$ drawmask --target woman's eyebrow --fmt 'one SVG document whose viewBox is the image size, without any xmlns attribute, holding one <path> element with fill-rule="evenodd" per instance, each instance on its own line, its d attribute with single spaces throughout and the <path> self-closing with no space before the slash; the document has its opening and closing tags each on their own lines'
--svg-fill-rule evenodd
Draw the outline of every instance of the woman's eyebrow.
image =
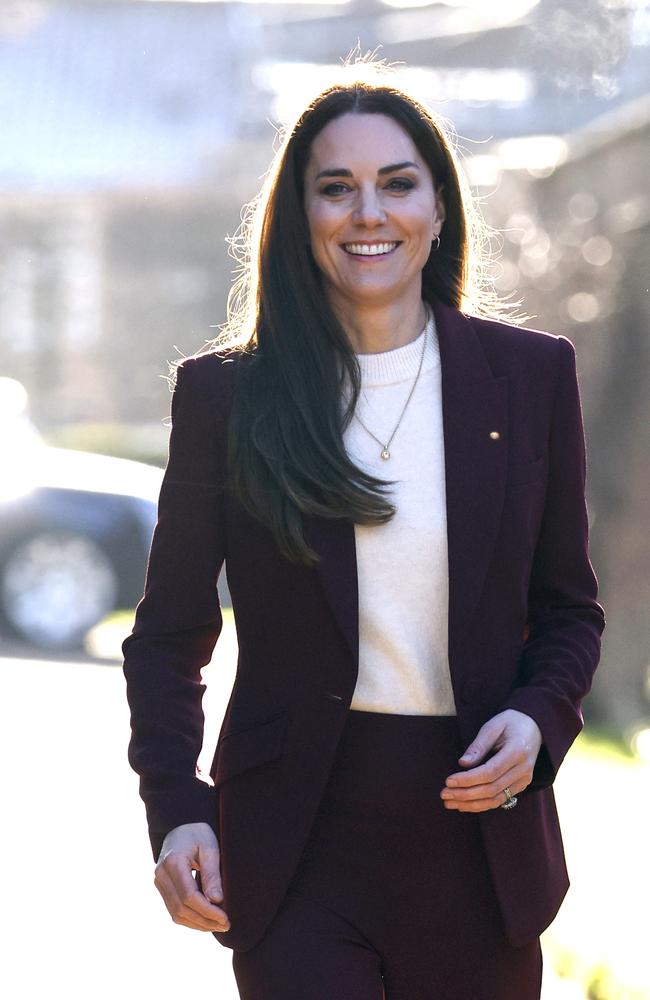
<svg viewBox="0 0 650 1000">
<path fill-rule="evenodd" d="M 378 174 L 381 175 L 411 167 L 419 170 L 418 165 L 411 161 L 403 161 L 403 162 L 385 166 L 378 169 Z M 342 176 L 351 177 L 353 172 L 346 168 L 331 168 L 322 171 L 317 174 L 315 180 L 325 177 L 333 177 Z"/>
</svg>

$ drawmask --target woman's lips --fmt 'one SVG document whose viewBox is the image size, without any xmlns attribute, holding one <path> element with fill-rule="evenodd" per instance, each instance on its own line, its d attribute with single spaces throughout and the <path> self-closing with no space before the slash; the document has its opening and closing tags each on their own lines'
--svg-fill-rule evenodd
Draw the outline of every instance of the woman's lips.
<svg viewBox="0 0 650 1000">
<path fill-rule="evenodd" d="M 385 260 L 392 256 L 402 243 L 398 242 L 390 251 L 373 254 L 364 254 L 352 253 L 343 246 L 341 248 L 346 255 L 356 261 L 364 262 L 375 262 Z"/>
</svg>

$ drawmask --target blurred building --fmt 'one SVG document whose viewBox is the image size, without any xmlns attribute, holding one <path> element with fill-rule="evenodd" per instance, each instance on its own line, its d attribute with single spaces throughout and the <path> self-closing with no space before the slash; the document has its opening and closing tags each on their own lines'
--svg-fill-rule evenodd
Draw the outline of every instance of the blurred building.
<svg viewBox="0 0 650 1000">
<path fill-rule="evenodd" d="M 495 190 L 485 206 L 491 224 L 504 234 L 499 285 L 504 293 L 513 292 L 533 317 L 526 325 L 568 335 L 576 346 L 588 447 L 587 462 L 591 552 L 607 614 L 603 659 L 590 709 L 621 731 L 648 715 L 650 692 L 650 633 L 647 610 L 650 605 L 650 536 L 646 527 L 650 505 L 650 468 L 647 461 L 650 423 L 650 302 L 647 265 L 650 260 L 650 186 L 646 172 L 650 147 L 650 98 L 650 94 L 600 117 L 568 137 L 555 136 L 542 143 L 535 137 L 493 143 L 491 154 L 472 166 L 485 191 Z"/>
<path fill-rule="evenodd" d="M 0 8 L 0 99 L 3 141 L 0 145 L 0 366 L 29 386 L 36 416 L 43 424 L 73 420 L 144 419 L 163 404 L 164 383 L 150 373 L 166 373 L 169 355 L 193 351 L 216 333 L 225 316 L 225 302 L 234 264 L 223 238 L 238 229 L 241 204 L 254 195 L 270 158 L 277 123 L 293 112 L 292 102 L 323 82 L 323 74 L 355 47 L 405 64 L 404 71 L 437 111 L 455 124 L 464 156 L 481 160 L 500 139 L 569 132 L 647 91 L 650 16 L 639 4 L 591 2 L 589 19 L 583 1 L 519 0 L 487 5 L 473 0 L 413 5 L 411 0 L 353 0 L 336 3 L 191 3 L 144 0 L 6 0 Z"/>
</svg>

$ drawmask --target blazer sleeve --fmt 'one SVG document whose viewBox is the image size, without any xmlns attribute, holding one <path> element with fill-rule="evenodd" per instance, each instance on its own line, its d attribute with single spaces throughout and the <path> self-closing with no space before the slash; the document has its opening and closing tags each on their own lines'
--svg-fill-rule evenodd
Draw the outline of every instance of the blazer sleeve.
<svg viewBox="0 0 650 1000">
<path fill-rule="evenodd" d="M 600 657 L 600 638 L 605 626 L 604 610 L 597 600 L 597 581 L 588 553 L 588 516 L 585 496 L 586 474 L 586 451 L 574 345 L 565 337 L 559 336 L 558 341 L 560 356 L 550 428 L 548 481 L 543 515 L 531 573 L 528 598 L 528 635 L 523 650 L 519 676 L 520 682 L 503 706 L 525 712 L 537 722 L 544 739 L 533 775 L 532 789 L 550 786 L 569 748 L 582 728 L 581 701 L 588 692 Z"/>
<path fill-rule="evenodd" d="M 220 401 L 207 376 L 215 371 L 210 356 L 187 359 L 179 366 L 171 404 L 172 424 L 168 460 L 159 497 L 158 516 L 150 550 L 144 592 L 136 611 L 133 629 L 122 645 L 131 727 L 127 759 L 140 778 L 140 794 L 145 804 L 152 851 L 156 860 L 166 833 L 183 823 L 205 822 L 217 829 L 216 789 L 198 776 L 196 765 L 203 738 L 203 724 L 201 668 L 208 664 L 223 624 L 216 585 L 224 557 L 223 503 L 224 459 L 219 433 Z"/>
</svg>

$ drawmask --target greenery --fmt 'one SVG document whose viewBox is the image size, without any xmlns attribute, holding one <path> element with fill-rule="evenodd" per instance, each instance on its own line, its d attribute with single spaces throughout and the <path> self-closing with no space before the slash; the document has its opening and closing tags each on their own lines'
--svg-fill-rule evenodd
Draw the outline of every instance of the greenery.
<svg viewBox="0 0 650 1000">
<path fill-rule="evenodd" d="M 575 747 L 576 751 L 584 754 L 603 759 L 608 758 L 615 760 L 628 761 L 636 758 L 632 749 L 624 734 L 610 727 L 592 726 L 587 726 L 576 740 Z"/>
</svg>

